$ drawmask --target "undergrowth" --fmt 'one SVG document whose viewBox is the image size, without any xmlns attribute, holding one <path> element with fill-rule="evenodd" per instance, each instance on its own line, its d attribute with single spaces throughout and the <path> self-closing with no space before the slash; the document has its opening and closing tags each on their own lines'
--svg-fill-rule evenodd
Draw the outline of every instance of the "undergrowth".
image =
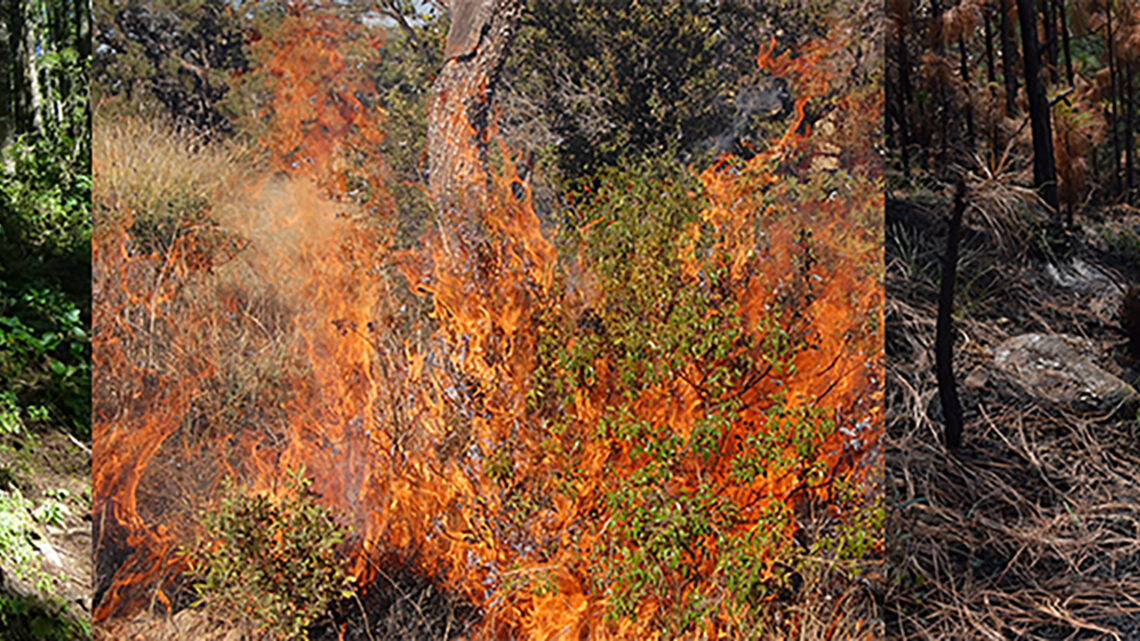
<svg viewBox="0 0 1140 641">
<path fill-rule="evenodd" d="M 853 578 L 881 532 L 882 505 L 864 505 L 857 492 L 836 482 L 830 500 L 856 516 L 835 522 L 803 550 L 792 543 L 793 533 L 806 526 L 787 494 L 771 494 L 757 503 L 740 505 L 728 489 L 762 486 L 781 474 L 798 474 L 814 485 L 827 486 L 831 471 L 823 458 L 824 442 L 838 429 L 831 411 L 812 402 L 790 403 L 784 388 L 796 375 L 795 356 L 813 344 L 804 310 L 812 298 L 813 259 L 809 233 L 800 235 L 802 257 L 761 320 L 751 325 L 735 298 L 743 283 L 734 281 L 718 246 L 718 234 L 699 218 L 705 203 L 695 180 L 674 168 L 651 161 L 606 174 L 592 194 L 580 196 L 572 232 L 582 238 L 597 300 L 574 316 L 554 309 L 542 330 L 538 368 L 529 394 L 532 407 L 549 410 L 551 445 L 563 458 L 564 481 L 574 486 L 584 441 L 602 442 L 623 455 L 608 462 L 598 514 L 586 527 L 598 543 L 582 551 L 596 590 L 607 595 L 609 621 L 638 617 L 647 602 L 656 602 L 655 621 L 667 638 L 697 634 L 718 611 L 737 610 L 754 634 L 764 635 L 765 605 L 778 597 L 800 598 L 805 576 L 818 576 L 825 565 Z M 652 408 L 687 389 L 695 390 L 693 425 L 688 429 L 673 415 Z M 582 425 L 573 408 L 579 398 L 604 398 L 605 410 L 594 425 Z M 697 260 L 689 270 L 676 258 L 687 253 Z M 696 227 L 702 232 L 695 247 L 687 230 Z"/>
<path fill-rule="evenodd" d="M 191 572 L 199 577 L 195 589 L 204 603 L 236 621 L 245 619 L 283 639 L 308 639 L 307 628 L 325 613 L 333 599 L 352 597 L 351 580 L 336 547 L 346 539 L 348 530 L 337 523 L 331 509 L 320 505 L 311 489 L 311 482 L 301 468 L 288 474 L 279 496 L 247 491 L 227 477 L 217 504 L 201 512 L 201 526 L 204 531 L 195 547 L 187 550 Z"/>
</svg>

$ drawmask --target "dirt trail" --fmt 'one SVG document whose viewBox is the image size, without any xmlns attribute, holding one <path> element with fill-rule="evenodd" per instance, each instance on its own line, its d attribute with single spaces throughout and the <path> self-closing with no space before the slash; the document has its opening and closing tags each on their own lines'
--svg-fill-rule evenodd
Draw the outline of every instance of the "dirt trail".
<svg viewBox="0 0 1140 641">
<path fill-rule="evenodd" d="M 91 548 L 91 454 L 89 446 L 60 431 L 53 430 L 31 436 L 11 436 L 0 442 L 0 485 L 5 492 L 8 517 L 23 524 L 24 535 L 11 542 L 30 555 L 27 562 L 0 561 L 6 591 L 34 602 L 48 594 L 47 603 L 43 603 L 50 614 L 57 610 L 53 601 L 65 603 L 70 616 L 85 620 L 90 619 L 92 575 Z"/>
</svg>

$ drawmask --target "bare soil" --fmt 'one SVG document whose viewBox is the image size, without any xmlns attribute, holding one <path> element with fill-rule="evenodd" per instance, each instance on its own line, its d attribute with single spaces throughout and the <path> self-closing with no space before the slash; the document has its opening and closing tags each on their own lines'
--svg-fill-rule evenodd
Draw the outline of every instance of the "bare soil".
<svg viewBox="0 0 1140 641">
<path fill-rule="evenodd" d="M 36 509 L 53 502 L 63 507 L 57 511 L 58 520 L 30 514 L 32 526 L 26 536 L 36 555 L 21 567 L 0 562 L 3 579 L 2 591 L 9 598 L 18 598 L 27 602 L 32 610 L 50 618 L 61 617 L 89 621 L 91 612 L 91 453 L 88 445 L 63 432 L 54 429 L 29 435 L 7 436 L 0 442 L 0 487 L 9 492 L 17 491 Z"/>
</svg>

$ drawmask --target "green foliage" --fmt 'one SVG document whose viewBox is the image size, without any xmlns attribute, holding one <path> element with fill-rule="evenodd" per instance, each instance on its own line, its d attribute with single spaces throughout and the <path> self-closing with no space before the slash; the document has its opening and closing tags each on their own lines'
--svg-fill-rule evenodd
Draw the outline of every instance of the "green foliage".
<svg viewBox="0 0 1140 641">
<path fill-rule="evenodd" d="M 732 477 L 742 484 L 747 484 L 772 469 L 788 469 L 803 461 L 816 461 L 820 453 L 819 448 L 825 438 L 835 431 L 835 426 L 826 409 L 814 406 L 787 407 L 781 395 L 776 395 L 767 413 L 767 421 L 745 438 L 745 447 L 742 454 L 732 460 Z M 811 471 L 821 475 L 824 471 L 814 467 Z M 824 479 L 811 479 L 818 482 Z"/>
<path fill-rule="evenodd" d="M 504 103 L 515 109 L 504 129 L 526 132 L 517 147 L 543 151 L 564 177 L 571 180 L 595 175 L 600 169 L 635 160 L 652 151 L 689 158 L 704 150 L 705 142 L 729 129 L 733 100 L 743 86 L 758 85 L 756 53 L 778 32 L 782 46 L 793 46 L 802 39 L 822 32 L 830 2 L 785 1 L 702 2 L 698 0 L 655 0 L 633 3 L 623 0 L 537 0 L 528 4 L 529 15 L 524 18 L 507 64 Z M 540 122 L 546 131 L 534 132 Z"/>
<path fill-rule="evenodd" d="M 718 569 L 726 578 L 727 589 L 738 603 L 745 606 L 756 604 L 785 586 L 790 573 L 787 565 L 779 564 L 773 565 L 772 551 L 780 549 L 782 541 L 794 517 L 787 505 L 772 501 L 766 506 L 753 526 L 741 537 L 722 537 L 718 544 L 725 549 L 719 560 Z"/>
<path fill-rule="evenodd" d="M 423 230 L 423 225 L 432 219 L 431 205 L 427 197 L 422 171 L 428 122 L 428 106 L 432 83 L 441 65 L 447 26 L 447 18 L 416 10 L 413 2 L 399 2 L 411 33 L 398 29 L 391 32 L 389 38 L 378 52 L 379 62 L 374 71 L 378 107 L 384 110 L 384 136 L 380 152 L 389 170 L 385 187 L 395 200 L 400 213 L 395 241 L 401 246 L 410 246 Z"/>
<path fill-rule="evenodd" d="M 27 581 L 35 583 L 42 593 L 49 593 L 54 579 L 40 568 L 39 553 L 32 542 L 36 526 L 33 516 L 38 510 L 33 501 L 26 499 L 17 488 L 6 490 L 0 490 L 0 560 L 5 568 L 14 568 L 16 574 Z"/>
<path fill-rule="evenodd" d="M 15 136 L 0 154 L 0 379 L 7 382 L 6 399 L 0 401 L 0 424 L 8 432 L 22 424 L 54 421 L 84 438 L 90 433 L 90 348 L 84 313 L 90 306 L 91 186 L 89 108 L 86 86 L 86 61 L 80 59 L 74 48 L 58 44 L 41 43 L 44 54 L 35 63 L 46 79 L 41 98 L 45 101 L 43 129 Z"/>
<path fill-rule="evenodd" d="M 0 198 L 5 206 L 1 214 L 4 222 L 3 240 L 12 243 L 20 242 L 37 248 L 49 255 L 77 254 L 89 247 L 91 228 L 90 210 L 91 182 L 89 159 L 82 156 L 90 153 L 89 143 L 62 135 L 57 138 L 53 136 L 24 136 L 4 149 L 3 162 L 6 169 L 0 177 Z"/>
<path fill-rule="evenodd" d="M 62 527 L 67 511 L 66 505 L 54 499 L 49 499 L 31 512 L 37 522 L 55 526 Z"/>
<path fill-rule="evenodd" d="M 242 13 L 223 0 L 153 0 L 144 4 L 126 0 L 96 0 L 93 4 L 95 20 L 92 85 L 94 94 L 101 104 L 112 102 L 125 110 L 154 117 L 161 115 L 199 131 L 231 131 L 231 123 L 220 103 L 229 91 L 230 74 L 248 69 Z"/>
<path fill-rule="evenodd" d="M 228 478 L 216 508 L 202 511 L 201 522 L 207 534 L 199 540 L 197 547 L 187 551 L 191 570 L 201 579 L 195 586 L 202 600 L 240 620 L 249 620 L 285 639 L 307 639 L 307 628 L 323 614 L 333 599 L 351 595 L 351 579 L 336 548 L 347 537 L 347 530 L 335 521 L 332 510 L 319 504 L 302 467 L 288 476 L 283 498 L 272 498 L 263 494 L 249 494 Z"/>
<path fill-rule="evenodd" d="M 829 410 L 810 404 L 788 404 L 781 381 L 797 374 L 793 358 L 810 344 L 801 319 L 811 291 L 806 284 L 816 263 L 808 233 L 801 234 L 787 292 L 774 297 L 762 322 L 748 328 L 734 296 L 745 283 L 734 282 L 718 249 L 717 234 L 699 218 L 704 205 L 699 185 L 686 171 L 666 161 L 652 160 L 602 173 L 596 188 L 575 194 L 578 206 L 567 226 L 571 237 L 580 237 L 590 282 L 582 286 L 598 296 L 577 318 L 549 317 L 540 335 L 539 364 L 529 399 L 533 408 L 547 408 L 551 437 L 567 458 L 564 470 L 576 470 L 576 440 L 599 439 L 628 454 L 629 462 L 608 471 L 601 511 L 591 527 L 598 528 L 598 545 L 592 549 L 595 588 L 608 594 L 610 620 L 634 615 L 647 598 L 661 604 L 658 622 L 669 635 L 691 631 L 720 600 L 697 570 L 715 566 L 731 599 L 754 609 L 786 586 L 797 566 L 788 539 L 794 527 L 792 508 L 773 496 L 760 512 L 743 516 L 741 507 L 723 497 L 724 483 L 745 487 L 768 474 L 795 472 L 815 487 L 827 481 L 821 447 L 837 428 Z M 692 431 L 679 433 L 667 418 L 651 419 L 637 409 L 645 394 L 661 393 L 682 381 L 700 396 Z M 596 393 L 602 388 L 610 404 L 595 427 L 575 434 L 571 401 L 575 392 Z M 730 457 L 723 456 L 724 440 L 745 409 L 762 415 Z M 836 529 L 856 538 L 843 544 L 847 559 L 867 552 L 860 542 L 874 537 L 873 523 L 859 521 Z M 764 388 L 763 407 L 743 407 L 741 389 Z M 708 481 L 693 480 L 693 465 L 703 466 Z M 696 264 L 684 268 L 685 254 Z"/>
<path fill-rule="evenodd" d="M 1118 255 L 1134 267 L 1140 268 L 1140 235 L 1129 229 L 1122 229 L 1118 232 L 1108 228 L 1101 228 L 1100 235 L 1102 240 L 1110 251 Z"/>
<path fill-rule="evenodd" d="M 0 393 L 0 432 L 13 435 L 22 434 L 25 430 L 21 414 L 14 392 L 10 390 L 5 390 Z"/>
<path fill-rule="evenodd" d="M 640 468 L 606 495 L 606 508 L 614 518 L 612 527 L 599 551 L 598 570 L 594 578 L 597 588 L 605 590 L 611 601 L 610 620 L 634 615 L 647 596 L 666 602 L 678 595 L 677 588 L 698 578 L 697 570 L 706 553 L 701 544 L 734 522 L 734 506 L 717 497 L 710 486 L 702 485 L 695 492 L 671 495 L 663 489 L 671 474 L 664 462 L 651 462 Z M 662 614 L 668 623 L 695 620 L 702 614 L 700 601 L 674 601 L 676 610 Z M 688 624 L 677 626 L 683 630 Z"/>
<path fill-rule="evenodd" d="M 22 572 L 28 572 L 34 567 L 35 551 L 30 542 L 29 536 L 35 525 L 28 515 L 34 507 L 33 503 L 24 497 L 17 488 L 7 492 L 0 492 L 0 557 L 5 561 L 5 565 L 14 565 Z"/>
<path fill-rule="evenodd" d="M 80 310 L 72 298 L 64 293 L 48 288 L 27 287 L 15 291 L 0 280 L 0 378 L 9 381 L 9 387 L 0 399 L 0 427 L 9 432 L 21 432 L 24 426 L 21 414 L 29 421 L 38 422 L 53 419 L 84 438 L 90 434 L 90 395 L 91 383 L 90 342 Z"/>
<path fill-rule="evenodd" d="M 91 638 L 91 625 L 87 618 L 73 618 L 67 614 L 66 604 L 56 599 L 48 600 L 0 591 L 0 637 L 6 641 L 75 641 Z"/>
<path fill-rule="evenodd" d="M 484 466 L 485 474 L 489 477 L 504 485 L 508 484 L 513 474 L 513 462 L 510 450 L 504 443 L 504 446 L 497 448 L 486 460 Z"/>
</svg>

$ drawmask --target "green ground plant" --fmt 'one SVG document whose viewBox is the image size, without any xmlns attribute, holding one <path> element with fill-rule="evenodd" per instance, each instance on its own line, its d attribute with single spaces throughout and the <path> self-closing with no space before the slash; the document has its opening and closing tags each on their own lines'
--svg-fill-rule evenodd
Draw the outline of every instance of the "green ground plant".
<svg viewBox="0 0 1140 641">
<path fill-rule="evenodd" d="M 74 139 L 63 126 L 35 135 L 22 135 L 2 150 L 0 176 L 0 380 L 10 381 L 8 387 L 25 419 L 35 422 L 49 419 L 84 439 L 90 435 L 90 344 L 86 329 L 89 324 L 90 288 L 91 189 L 90 146 L 85 135 Z M 84 118 L 85 103 L 76 106 L 75 118 Z"/>
<path fill-rule="evenodd" d="M 4 631 L 2 637 L 5 641 L 71 641 L 91 638 L 91 627 L 88 620 L 69 617 L 66 612 L 66 605 L 50 600 L 44 600 L 0 592 L 0 630 Z"/>
<path fill-rule="evenodd" d="M 352 596 L 351 580 L 337 548 L 347 537 L 348 529 L 338 524 L 331 509 L 320 505 L 311 489 L 312 482 L 301 468 L 289 474 L 283 497 L 275 498 L 262 493 L 250 493 L 229 479 L 225 480 L 217 505 L 200 513 L 204 533 L 195 546 L 187 550 L 191 571 L 200 578 L 194 586 L 202 601 L 235 620 L 250 621 L 283 639 L 308 639 L 307 628 L 323 616 L 332 600 Z"/>
<path fill-rule="evenodd" d="M 17 288 L 0 280 L 0 376 L 11 383 L 0 399 L 0 427 L 10 433 L 21 433 L 28 422 L 43 423 L 49 419 L 68 428 L 79 437 L 87 438 L 90 433 L 90 392 L 91 384 L 90 343 L 82 313 L 75 299 L 49 285 Z"/>
</svg>

